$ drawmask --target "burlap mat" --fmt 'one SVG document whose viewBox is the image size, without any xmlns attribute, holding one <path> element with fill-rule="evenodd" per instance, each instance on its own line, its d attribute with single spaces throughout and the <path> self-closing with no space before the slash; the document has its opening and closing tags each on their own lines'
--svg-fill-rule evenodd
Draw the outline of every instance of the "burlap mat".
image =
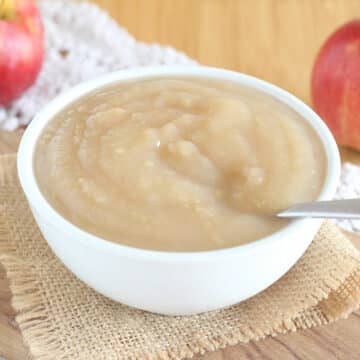
<svg viewBox="0 0 360 360">
<path fill-rule="evenodd" d="M 144 312 L 113 302 L 90 289 L 67 271 L 52 253 L 37 228 L 17 180 L 14 155 L 0 157 L 0 260 L 6 269 L 13 295 L 12 305 L 19 312 L 16 319 L 34 359 L 181 359 L 241 342 L 327 323 L 346 316 L 358 306 L 360 301 L 360 255 L 347 238 L 331 222 L 325 222 L 309 249 L 296 265 L 273 286 L 247 301 L 227 309 L 189 317 L 167 317 Z"/>
</svg>

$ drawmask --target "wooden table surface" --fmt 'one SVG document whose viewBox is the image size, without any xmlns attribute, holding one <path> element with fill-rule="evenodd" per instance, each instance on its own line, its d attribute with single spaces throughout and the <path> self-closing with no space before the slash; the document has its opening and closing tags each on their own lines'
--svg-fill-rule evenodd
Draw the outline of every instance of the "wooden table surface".
<svg viewBox="0 0 360 360">
<path fill-rule="evenodd" d="M 310 103 L 309 82 L 312 64 L 318 48 L 331 31 L 344 22 L 356 17 L 360 17 L 360 0 L 175 0 L 96 0 L 95 2 L 107 10 L 118 21 L 140 40 L 148 42 L 159 42 L 177 47 L 204 64 L 228 68 L 252 74 L 275 83 L 297 95 L 305 101 Z M 203 356 L 196 357 L 197 360 L 273 359 L 279 360 L 296 359 L 340 359 L 345 360 L 360 359 L 360 311 L 356 311 L 347 319 L 327 326 L 266 339 L 258 342 L 235 346 Z M 14 313 L 10 305 L 10 295 L 4 270 L 0 266 L 0 355 L 10 360 L 26 359 L 27 351 L 14 321 Z M 0 153 L 8 153 L 16 150 L 21 133 L 8 133 L 0 131 Z M 342 148 L 343 159 L 355 162 L 360 164 L 360 154 Z M 352 236 L 354 242 L 360 250 L 360 237 Z"/>
</svg>

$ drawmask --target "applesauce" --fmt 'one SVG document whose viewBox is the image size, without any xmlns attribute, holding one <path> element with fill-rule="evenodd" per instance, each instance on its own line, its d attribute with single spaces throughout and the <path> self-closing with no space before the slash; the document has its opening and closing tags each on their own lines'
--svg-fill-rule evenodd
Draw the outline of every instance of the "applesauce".
<svg viewBox="0 0 360 360">
<path fill-rule="evenodd" d="M 38 142 L 35 154 L 35 174 L 41 190 L 51 205 L 68 220 L 83 229 L 105 239 L 122 244 L 145 249 L 169 251 L 200 251 L 231 247 L 250 242 L 270 234 L 284 227 L 289 221 L 276 218 L 275 213 L 296 203 L 315 200 L 318 196 L 324 180 L 326 165 L 324 151 L 320 140 L 314 130 L 294 111 L 269 95 L 254 89 L 230 82 L 197 78 L 153 78 L 120 83 L 100 89 L 81 98 L 56 115 L 44 130 Z"/>
</svg>

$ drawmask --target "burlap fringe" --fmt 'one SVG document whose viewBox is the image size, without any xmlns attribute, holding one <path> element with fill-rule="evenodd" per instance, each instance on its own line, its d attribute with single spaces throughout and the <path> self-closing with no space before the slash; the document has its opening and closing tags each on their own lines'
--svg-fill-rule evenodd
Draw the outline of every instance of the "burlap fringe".
<svg viewBox="0 0 360 360">
<path fill-rule="evenodd" d="M 13 296 L 12 305 L 17 312 L 16 321 L 24 337 L 24 341 L 31 349 L 31 354 L 38 360 L 67 359 L 67 353 L 58 340 L 52 333 L 53 325 L 47 315 L 46 310 L 36 277 L 27 264 L 23 263 L 13 256 L 14 249 L 4 245 L 7 232 L 3 224 L 0 224 L 0 262 L 4 265 L 8 278 L 12 279 L 10 285 Z M 339 316 L 327 316 L 321 309 L 328 309 L 327 301 L 331 301 L 331 297 L 335 296 L 341 286 L 345 286 L 348 281 L 354 282 L 360 285 L 360 266 L 343 282 L 343 279 L 334 279 L 325 283 L 319 291 L 323 296 L 327 294 L 322 301 L 312 309 L 304 310 L 303 314 L 299 314 L 273 328 L 270 324 L 262 329 L 249 327 L 237 333 L 225 334 L 211 339 L 194 337 L 194 341 L 190 343 L 179 354 L 178 349 L 168 349 L 164 351 L 155 351 L 151 357 L 148 353 L 139 353 L 132 359 L 166 360 L 175 359 L 189 358 L 196 354 L 202 354 L 246 341 L 250 338 L 259 340 L 267 336 L 274 336 L 281 334 L 325 324 L 347 316 L 360 306 L 360 292 L 351 295 L 347 300 L 347 311 Z"/>
<path fill-rule="evenodd" d="M 57 339 L 52 333 L 53 326 L 48 317 L 46 311 L 46 307 L 34 272 L 29 265 L 22 262 L 15 255 L 15 249 L 8 245 L 6 240 L 9 235 L 4 219 L 0 215 L 0 261 L 3 265 L 8 278 L 12 296 L 11 304 L 17 314 L 15 319 L 23 336 L 25 343 L 31 351 L 31 355 L 40 360 L 53 359 L 66 359 L 66 353 Z"/>
<path fill-rule="evenodd" d="M 207 338 L 197 338 L 195 334 L 193 342 L 187 344 L 187 349 L 184 349 L 179 353 L 178 349 L 168 349 L 165 351 L 155 351 L 151 356 L 147 353 L 142 352 L 135 355 L 133 359 L 164 360 L 168 360 L 190 358 L 196 354 L 206 354 L 204 353 L 226 348 L 228 346 L 233 346 L 242 343 L 248 343 L 250 337 L 251 341 L 264 339 L 268 336 L 275 336 L 292 332 L 302 329 L 308 329 L 317 326 L 328 324 L 340 319 L 348 317 L 351 313 L 360 307 L 360 291 L 355 294 L 349 294 L 348 299 L 340 299 L 345 302 L 344 306 L 347 312 L 339 312 L 338 315 L 330 316 L 323 311 L 325 305 L 328 301 L 332 302 L 331 297 L 336 297 L 336 294 L 341 291 L 340 288 L 350 283 L 348 282 L 360 284 L 360 264 L 353 271 L 345 280 L 337 278 L 324 283 L 320 291 L 324 297 L 322 301 L 317 300 L 315 306 L 303 310 L 300 314 L 296 314 L 292 317 L 275 327 L 269 324 L 268 326 L 256 329 L 248 327 L 236 333 L 223 334 L 217 337 Z"/>
<path fill-rule="evenodd" d="M 268 336 L 276 337 L 278 335 L 297 331 L 331 323 L 341 319 L 347 318 L 352 312 L 360 308 L 360 291 L 351 294 L 345 299 L 341 299 L 343 310 L 331 316 L 328 311 L 335 301 L 331 298 L 336 298 L 337 294 L 341 292 L 341 288 L 346 287 L 349 283 L 356 284 L 360 290 L 360 264 L 344 279 L 335 278 L 328 282 L 324 282 L 323 287 L 319 290 L 325 295 L 321 301 L 317 299 L 316 305 L 311 308 L 305 309 L 299 314 L 294 314 L 294 316 L 284 321 L 276 327 L 270 326 L 260 329 L 261 328 L 254 329 L 249 327 L 236 334 L 224 334 L 215 339 L 196 339 L 199 345 L 188 344 L 190 352 L 183 357 L 189 357 L 195 354 L 203 354 L 207 352 L 227 348 L 225 347 L 249 342 L 250 337 L 251 341 L 264 339 Z M 152 359 L 171 360 L 172 358 L 167 355 L 163 357 L 159 356 Z"/>
<path fill-rule="evenodd" d="M 0 224 L 0 262 L 5 266 L 8 278 L 12 279 L 10 285 L 13 296 L 12 305 L 18 313 L 16 320 L 24 336 L 24 341 L 31 349 L 32 355 L 38 360 L 67 359 L 67 353 L 58 340 L 52 333 L 53 325 L 48 318 L 42 295 L 39 290 L 36 277 L 27 264 L 23 263 L 13 256 L 14 250 L 5 244 L 4 240 L 7 234 L 4 224 Z M 196 354 L 201 354 L 223 348 L 243 342 L 247 342 L 248 337 L 259 340 L 267 336 L 274 336 L 281 334 L 325 324 L 347 316 L 360 306 L 360 292 L 348 297 L 346 306 L 347 311 L 339 316 L 328 316 L 321 309 L 328 309 L 327 301 L 331 301 L 331 297 L 336 295 L 340 287 L 345 286 L 350 281 L 360 285 L 360 266 L 345 279 L 332 279 L 328 282 L 324 282 L 323 287 L 319 289 L 319 293 L 326 294 L 323 300 L 312 309 L 307 310 L 280 324 L 274 329 L 270 324 L 266 328 L 256 329 L 249 327 L 237 333 L 225 334 L 212 339 L 194 337 L 194 341 L 190 343 L 179 354 L 178 349 L 168 349 L 164 351 L 154 351 L 153 355 L 149 357 L 149 353 L 140 353 L 134 356 L 134 359 L 168 360 L 176 358 L 189 358 Z"/>
<path fill-rule="evenodd" d="M 347 299 L 341 298 L 343 309 L 331 317 L 327 311 L 336 298 L 337 294 L 341 292 L 341 287 L 346 287 L 349 283 L 356 284 L 360 287 L 360 265 L 357 265 L 346 279 L 334 278 L 324 282 L 323 286 L 319 289 L 319 293 L 323 299 L 319 302 L 318 298 L 313 307 L 305 309 L 300 314 L 295 314 L 287 320 L 276 326 L 270 324 L 261 328 L 256 328 L 248 327 L 236 333 L 224 334 L 210 339 L 206 338 L 194 338 L 194 342 L 187 344 L 187 350 L 180 353 L 171 349 L 165 352 L 154 352 L 154 356 L 150 357 L 145 357 L 149 355 L 141 352 L 135 359 L 164 360 L 173 360 L 176 353 L 176 359 L 189 358 L 197 354 L 204 354 L 207 352 L 218 350 L 241 343 L 249 343 L 249 338 L 253 341 L 261 340 L 269 336 L 275 337 L 278 335 L 297 331 L 301 329 L 308 329 L 314 327 L 331 323 L 337 320 L 346 318 L 354 311 L 360 307 L 360 291 L 349 295 Z M 338 298 L 335 302 L 339 303 Z"/>
</svg>

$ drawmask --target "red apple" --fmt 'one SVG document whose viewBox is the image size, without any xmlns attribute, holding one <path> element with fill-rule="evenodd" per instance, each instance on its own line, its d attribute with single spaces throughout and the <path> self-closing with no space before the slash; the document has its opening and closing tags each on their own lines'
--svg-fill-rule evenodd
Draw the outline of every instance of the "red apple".
<svg viewBox="0 0 360 360">
<path fill-rule="evenodd" d="M 6 106 L 12 101 L 22 94 L 27 88 L 33 84 L 40 70 L 42 64 L 44 51 L 43 28 L 39 12 L 33 1 L 29 0 L 0 0 L 0 106 Z"/>
<path fill-rule="evenodd" d="M 340 145 L 350 146 L 356 149 L 360 150 L 360 20 L 356 20 L 346 24 L 341 27 L 330 36 L 322 47 L 318 55 L 313 69 L 312 78 L 312 97 L 314 109 L 327 124 Z"/>
</svg>

